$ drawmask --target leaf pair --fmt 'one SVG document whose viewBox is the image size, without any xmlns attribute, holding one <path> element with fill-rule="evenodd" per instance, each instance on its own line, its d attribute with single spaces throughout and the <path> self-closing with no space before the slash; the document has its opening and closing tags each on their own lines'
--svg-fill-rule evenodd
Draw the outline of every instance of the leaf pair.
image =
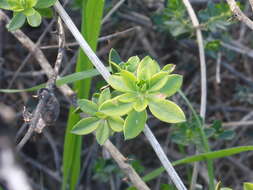
<svg viewBox="0 0 253 190">
<path fill-rule="evenodd" d="M 52 16 L 52 10 L 48 7 L 50 7 L 57 1 L 55 0 L 0 0 L 0 8 L 13 11 L 13 17 L 9 23 L 8 22 L 7 29 L 10 31 L 14 31 L 20 28 L 24 25 L 24 24 L 27 19 L 28 24 L 33 27 L 36 27 L 40 25 L 42 20 L 42 16 L 48 17 Z"/>
</svg>

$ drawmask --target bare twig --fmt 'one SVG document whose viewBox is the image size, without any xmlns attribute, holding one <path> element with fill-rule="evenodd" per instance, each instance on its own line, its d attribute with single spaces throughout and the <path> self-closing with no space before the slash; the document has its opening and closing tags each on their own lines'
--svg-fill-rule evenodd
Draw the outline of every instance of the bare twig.
<svg viewBox="0 0 253 190">
<path fill-rule="evenodd" d="M 64 41 L 64 32 L 63 28 L 60 17 L 58 20 L 59 42 L 59 48 L 58 53 L 53 72 L 50 77 L 47 84 L 47 89 L 49 90 L 45 90 L 40 92 L 39 93 L 40 100 L 33 114 L 29 128 L 26 134 L 25 135 L 17 145 L 17 149 L 20 150 L 31 137 L 34 131 L 38 132 L 38 133 L 42 132 L 43 128 L 55 121 L 58 117 L 59 113 L 59 104 L 53 92 L 55 84 L 58 74 L 61 63 L 62 62 Z"/>
<path fill-rule="evenodd" d="M 36 49 L 36 51 L 34 51 L 34 55 L 37 60 L 49 78 L 53 74 L 53 70 L 42 51 L 38 48 L 37 49 L 35 45 L 21 30 L 16 30 L 17 33 L 13 32 L 12 33 L 22 44 L 25 47 L 30 51 L 34 49 Z M 116 151 L 118 155 L 115 155 L 115 151 L 116 147 L 111 144 L 109 140 L 108 139 L 107 147 L 108 153 L 109 151 L 111 155 L 114 160 L 122 159 L 121 162 L 116 162 L 119 164 L 124 161 L 126 166 L 127 165 L 128 165 L 128 169 L 131 171 L 125 174 L 130 178 L 128 179 L 130 179 L 134 178 L 130 176 L 133 172 L 136 178 L 133 182 L 132 180 L 133 185 L 136 186 L 135 181 L 138 180 L 142 180 L 135 171 L 132 167 L 132 166 L 125 162 L 126 160 L 122 158 L 124 158 L 124 157 L 118 150 Z M 65 85 L 60 87 L 59 87 L 61 91 L 63 94 L 71 99 L 75 98 L 75 94 L 71 89 L 69 86 Z M 8 18 L 0 9 L 0 20 L 3 19 L 8 22 Z M 143 182 L 141 182 L 138 184 L 144 183 L 145 185 L 143 188 L 149 189 L 147 185 Z M 70 103 L 74 104 L 74 100 Z M 97 59 L 99 58 L 94 58 Z"/>
<path fill-rule="evenodd" d="M 227 2 L 230 8 L 233 13 L 237 18 L 240 21 L 244 22 L 249 28 L 253 30 L 253 22 L 243 13 L 234 0 L 227 0 Z M 252 3 L 251 0 L 250 3 Z"/>
<path fill-rule="evenodd" d="M 198 19 L 189 1 L 187 0 L 183 0 L 183 2 L 186 8 L 191 20 L 193 24 L 194 28 L 196 28 L 196 33 L 199 50 L 200 61 L 201 75 L 201 103 L 200 114 L 203 119 L 205 119 L 206 109 L 207 90 L 206 85 L 206 66 L 204 49 L 202 32 L 201 32 Z"/>
<path fill-rule="evenodd" d="M 122 155 L 120 153 L 114 145 L 108 140 L 104 143 L 103 147 L 104 146 L 105 147 L 114 159 L 118 164 L 122 170 L 130 179 L 135 186 L 137 188 L 140 190 L 148 190 L 149 188 L 147 186 L 138 175 L 134 170 L 133 171 L 131 167 L 128 163 L 127 165 L 127 159 Z"/>
<path fill-rule="evenodd" d="M 149 141 L 154 150 L 158 156 L 163 165 L 170 177 L 174 183 L 176 185 L 177 189 L 182 190 L 186 190 L 186 188 L 175 170 L 172 165 L 170 161 L 168 159 L 166 155 L 162 149 L 159 143 L 156 139 L 152 132 L 147 125 L 146 125 L 144 129 L 144 133 L 145 135 Z"/>
<path fill-rule="evenodd" d="M 219 51 L 216 63 L 216 81 L 219 85 L 221 82 L 220 72 L 221 62 L 221 58 L 222 56 L 220 52 Z"/>
<path fill-rule="evenodd" d="M 98 42 L 103 42 L 107 40 L 109 40 L 116 37 L 121 36 L 123 37 L 126 34 L 130 32 L 138 30 L 140 27 L 138 26 L 134 26 L 136 27 L 132 27 L 123 31 L 118 32 L 111 34 L 110 34 L 106 36 L 99 37 Z M 58 45 L 49 45 L 45 46 L 41 46 L 40 49 L 49 49 L 58 48 Z M 79 43 L 75 42 L 70 42 L 72 43 L 66 43 L 65 46 L 66 47 L 79 46 Z"/>
<path fill-rule="evenodd" d="M 126 1 L 124 0 L 120 0 L 108 13 L 104 18 L 103 17 L 102 23 L 105 23 L 116 10 L 117 12 L 117 9 Z"/>
<path fill-rule="evenodd" d="M 110 78 L 110 73 L 89 46 L 74 24 L 73 22 L 66 12 L 58 1 L 57 1 L 54 6 L 55 9 L 61 17 L 71 32 L 72 34 L 76 39 L 87 56 L 93 64 L 101 74 L 106 81 L 108 82 L 109 76 Z M 170 162 L 166 156 L 157 140 L 155 138 L 148 126 L 146 125 L 144 130 L 144 134 L 145 134 L 148 140 L 155 151 L 160 160 L 171 178 L 179 190 L 185 190 L 186 188 L 183 183 L 181 179 L 178 176 L 174 168 L 172 167 Z M 170 165 L 167 164 L 170 163 Z"/>
</svg>

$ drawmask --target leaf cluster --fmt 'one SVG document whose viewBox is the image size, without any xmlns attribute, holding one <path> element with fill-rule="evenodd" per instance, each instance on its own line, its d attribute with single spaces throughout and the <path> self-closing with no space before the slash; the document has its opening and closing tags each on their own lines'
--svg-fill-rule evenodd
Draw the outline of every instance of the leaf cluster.
<svg viewBox="0 0 253 190">
<path fill-rule="evenodd" d="M 111 95 L 109 88 L 104 89 L 100 94 L 94 94 L 92 100 L 92 101 L 84 99 L 78 101 L 79 108 L 77 108 L 90 116 L 83 119 L 76 124 L 73 129 L 72 132 L 79 135 L 84 135 L 95 131 L 97 140 L 101 145 L 115 132 L 119 132 L 123 131 L 125 139 L 131 139 L 139 135 L 143 131 L 146 122 L 148 118 L 147 113 L 147 107 L 155 117 L 162 121 L 169 123 L 177 123 L 185 121 L 185 115 L 179 106 L 173 102 L 166 99 L 178 91 L 182 84 L 182 76 L 177 74 L 171 74 L 175 67 L 174 65 L 170 64 L 166 65 L 161 69 L 158 63 L 148 56 L 147 56 L 142 59 L 136 56 L 129 58 L 127 62 L 123 62 L 118 54 L 114 49 L 110 53 L 109 62 L 113 73 L 109 79 L 109 84 L 115 90 Z"/>
<path fill-rule="evenodd" d="M 214 51 L 220 49 L 220 42 L 218 39 L 223 38 L 221 37 L 227 34 L 223 32 L 227 30 L 229 25 L 231 25 L 231 20 L 232 14 L 227 4 L 223 2 L 218 3 L 214 3 L 209 1 L 206 8 L 198 11 L 198 16 L 200 23 L 201 30 L 203 31 L 205 38 L 205 46 L 208 50 L 212 50 Z M 153 15 L 153 19 L 157 26 L 161 31 L 169 32 L 172 37 L 179 39 L 188 38 L 194 35 L 195 30 L 192 26 L 192 24 L 187 13 L 186 9 L 181 0 L 171 0 L 167 2 L 167 6 L 161 13 Z"/>
<path fill-rule="evenodd" d="M 33 27 L 36 27 L 40 25 L 42 20 L 42 16 L 47 17 L 51 17 L 52 15 L 52 10 L 49 8 L 57 1 L 55 0 L 0 0 L 0 8 L 3 9 L 13 11 L 13 16 L 11 20 L 8 24 L 7 27 L 9 31 L 14 31 L 20 28 L 24 25 L 24 24 L 27 19 L 28 24 Z"/>
<path fill-rule="evenodd" d="M 193 144 L 200 145 L 201 145 L 202 141 L 200 136 L 198 124 L 195 118 L 192 118 L 192 119 L 182 123 L 176 124 L 174 125 L 172 129 L 171 138 L 173 142 L 179 144 L 184 145 L 184 146 Z M 212 125 L 207 128 L 204 128 L 204 132 L 207 138 L 214 138 L 218 140 L 230 140 L 234 137 L 235 133 L 231 130 L 225 130 L 222 126 L 222 125 L 221 121 L 216 120 L 218 121 L 214 121 Z M 200 115 L 199 118 L 201 120 Z"/>
</svg>

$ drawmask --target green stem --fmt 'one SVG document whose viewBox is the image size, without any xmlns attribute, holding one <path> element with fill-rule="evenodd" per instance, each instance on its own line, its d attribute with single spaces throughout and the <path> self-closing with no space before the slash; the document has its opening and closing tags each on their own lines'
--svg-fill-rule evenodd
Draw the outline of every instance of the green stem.
<svg viewBox="0 0 253 190">
<path fill-rule="evenodd" d="M 210 152 L 210 147 L 208 141 L 208 140 L 203 129 L 202 123 L 201 122 L 196 112 L 190 102 L 181 90 L 177 91 L 184 100 L 192 112 L 195 119 L 196 119 L 199 130 L 199 131 L 203 145 L 203 146 L 205 153 L 208 152 Z M 207 159 L 207 167 L 209 179 L 209 188 L 210 190 L 214 190 L 215 187 L 214 182 L 214 174 L 213 165 L 213 161 Z"/>
<path fill-rule="evenodd" d="M 82 137 L 71 133 L 71 130 L 73 127 L 80 119 L 78 115 L 73 113 L 73 108 L 71 108 L 69 113 L 67 129 L 65 135 L 64 149 L 63 160 L 63 179 L 62 190 L 75 190 L 79 178 L 81 161 Z M 81 32 L 84 37 L 87 41 L 93 51 L 96 51 L 98 38 L 100 32 L 101 22 L 103 12 L 104 0 L 82 0 L 82 19 Z M 89 98 L 91 83 L 91 78 L 87 79 L 81 80 L 74 83 L 74 89 L 77 93 L 77 98 Z M 91 69 L 93 68 L 93 64 L 89 60 L 87 56 L 79 49 L 79 53 L 76 68 L 76 72 L 79 72 Z"/>
</svg>

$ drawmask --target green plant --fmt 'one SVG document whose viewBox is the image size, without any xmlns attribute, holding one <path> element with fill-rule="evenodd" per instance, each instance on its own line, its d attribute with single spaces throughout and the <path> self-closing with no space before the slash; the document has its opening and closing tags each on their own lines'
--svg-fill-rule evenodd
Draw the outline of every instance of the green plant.
<svg viewBox="0 0 253 190">
<path fill-rule="evenodd" d="M 42 16 L 47 17 L 51 17 L 52 15 L 52 11 L 49 7 L 53 6 L 56 1 L 57 0 L 0 0 L 0 8 L 13 11 L 13 17 L 7 26 L 8 30 L 13 31 L 21 28 L 24 24 L 27 19 L 28 24 L 33 27 L 36 27 L 40 25 L 42 20 Z"/>
<path fill-rule="evenodd" d="M 173 102 L 166 99 L 178 91 L 182 83 L 182 76 L 175 74 L 170 74 L 174 69 L 174 65 L 169 64 L 160 69 L 160 67 L 156 61 L 147 56 L 141 60 L 136 56 L 129 58 L 127 62 L 123 62 L 115 51 L 114 49 L 110 53 L 109 61 L 114 73 L 109 79 L 109 83 L 115 91 L 113 92 L 114 96 L 109 96 L 109 90 L 104 90 L 98 98 L 102 101 L 94 102 L 86 100 L 78 100 L 79 106 L 82 111 L 92 115 L 93 119 L 89 118 L 85 118 L 74 126 L 72 132 L 76 134 L 84 135 L 92 132 L 99 128 L 108 132 L 102 139 L 96 138 L 101 145 L 110 135 L 108 125 L 114 131 L 118 132 L 123 129 L 125 139 L 131 139 L 137 136 L 143 131 L 147 118 L 147 113 L 146 108 L 148 107 L 153 115 L 160 120 L 169 123 L 176 123 L 185 121 L 185 116 L 180 107 Z M 111 121 L 112 118 L 117 118 L 117 128 L 112 126 Z M 125 116 L 125 120 L 120 119 L 120 116 Z M 92 111 L 88 109 L 88 107 L 92 107 Z M 101 132 L 96 131 L 96 134 Z M 98 127 L 101 125 L 105 127 Z"/>
<path fill-rule="evenodd" d="M 246 182 L 244 183 L 243 184 L 243 190 L 253 190 L 253 183 Z M 215 190 L 234 190 L 231 188 L 225 187 L 221 187 L 221 181 L 217 183 Z"/>
<path fill-rule="evenodd" d="M 74 108 L 72 107 L 69 112 L 67 127 L 65 134 L 64 146 L 63 161 L 63 181 L 62 188 L 63 190 L 68 189 L 72 190 L 76 189 L 76 185 L 79 178 L 81 159 L 81 152 L 82 142 L 81 136 L 76 135 L 71 133 L 73 126 L 80 120 L 80 116 L 74 113 Z M 101 20 L 103 13 L 104 0 L 99 0 L 95 1 L 91 0 L 83 0 L 81 9 L 82 13 L 82 21 L 81 30 L 82 34 L 85 38 L 90 46 L 95 52 L 97 45 L 97 40 L 100 32 Z M 74 90 L 77 91 L 77 98 L 88 98 L 90 93 L 90 88 L 91 80 L 89 77 L 82 80 L 74 82 Z M 82 72 L 93 68 L 92 64 L 84 53 L 80 49 L 76 66 L 76 72 Z"/>
</svg>

